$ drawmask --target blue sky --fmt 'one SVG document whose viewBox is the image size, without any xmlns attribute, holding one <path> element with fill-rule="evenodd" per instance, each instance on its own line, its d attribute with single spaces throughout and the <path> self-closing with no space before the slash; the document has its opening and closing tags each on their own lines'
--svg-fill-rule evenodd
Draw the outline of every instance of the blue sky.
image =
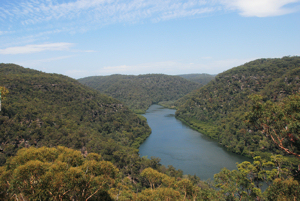
<svg viewBox="0 0 300 201">
<path fill-rule="evenodd" d="M 26 67 L 43 71 L 43 72 L 63 74 L 75 78 L 98 75 L 162 73 L 172 75 L 194 73 L 203 73 L 216 74 L 258 58 L 280 58 L 284 56 L 291 56 L 300 55 L 300 0 L 157 0 L 0 0 L 0 63 L 13 63 Z"/>
</svg>

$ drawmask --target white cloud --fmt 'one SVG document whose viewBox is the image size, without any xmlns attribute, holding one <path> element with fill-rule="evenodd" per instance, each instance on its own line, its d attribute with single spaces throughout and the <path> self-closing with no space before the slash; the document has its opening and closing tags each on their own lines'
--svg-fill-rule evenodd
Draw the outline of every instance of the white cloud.
<svg viewBox="0 0 300 201">
<path fill-rule="evenodd" d="M 88 71 L 86 70 L 76 70 L 72 69 L 74 70 L 69 70 L 65 72 L 65 74 L 71 77 L 76 77 L 80 78 L 78 77 L 79 75 L 81 79 L 83 75 L 84 76 L 88 76 Z"/>
<path fill-rule="evenodd" d="M 74 49 L 76 50 L 71 50 L 71 52 L 75 52 L 88 53 L 94 53 L 98 51 L 90 50 L 78 50 Z"/>
<path fill-rule="evenodd" d="M 212 74 L 217 74 L 225 71 L 234 67 L 236 67 L 244 64 L 251 61 L 258 59 L 259 58 L 248 58 L 244 59 L 234 59 L 216 60 L 206 64 L 203 66 L 207 71 L 208 72 Z"/>
<path fill-rule="evenodd" d="M 199 59 L 208 60 L 213 58 L 208 56 L 206 57 L 202 57 Z"/>
<path fill-rule="evenodd" d="M 88 76 L 102 75 L 121 74 L 134 75 L 154 73 L 159 73 L 171 75 L 199 73 L 217 74 L 250 61 L 254 60 L 256 58 L 250 58 L 248 59 L 238 59 L 216 60 L 212 60 L 205 63 L 184 63 L 176 61 L 170 61 L 158 62 L 146 63 L 134 65 L 129 65 L 109 66 L 101 67 L 97 70 L 87 70 L 89 69 L 81 70 L 73 69 L 64 73 L 67 75 L 76 78 L 80 78 Z"/>
<path fill-rule="evenodd" d="M 70 55 L 68 56 L 55 57 L 44 59 L 36 60 L 33 62 L 40 63 L 46 63 L 59 60 L 70 58 L 75 56 L 74 55 Z"/>
<path fill-rule="evenodd" d="M 56 51 L 69 50 L 70 47 L 74 45 L 71 43 L 50 43 L 48 44 L 30 45 L 14 47 L 10 47 L 5 49 L 0 49 L 0 54 L 5 54 L 3 55 L 12 54 L 26 54 L 39 52 L 46 51 Z"/>
<path fill-rule="evenodd" d="M 297 8 L 286 7 L 290 4 L 299 2 L 299 0 L 221 0 L 221 3 L 225 5 L 226 7 L 230 9 L 239 10 L 239 11 L 242 16 L 249 17 L 255 16 L 258 17 L 263 17 L 276 16 L 288 14 L 297 11 L 299 7 Z"/>
<path fill-rule="evenodd" d="M 44 63 L 49 63 L 54 61 L 67 59 L 73 57 L 77 56 L 75 55 L 67 55 L 69 56 L 64 56 L 48 58 L 44 59 L 33 60 L 23 61 L 18 63 L 19 65 L 32 68 L 33 67 L 37 69 L 37 70 L 41 70 L 46 71 L 49 69 L 45 68 L 41 68 L 41 65 L 42 67 Z"/>
<path fill-rule="evenodd" d="M 174 61 L 166 61 L 164 62 L 160 62 L 146 63 L 135 65 L 129 65 L 111 66 L 107 66 L 100 69 L 95 72 L 99 75 L 104 75 L 117 74 L 115 73 L 122 74 L 133 74 L 137 75 L 138 74 L 157 73 L 163 73 L 167 74 L 174 70 L 180 66 L 182 66 L 182 64 Z"/>
</svg>

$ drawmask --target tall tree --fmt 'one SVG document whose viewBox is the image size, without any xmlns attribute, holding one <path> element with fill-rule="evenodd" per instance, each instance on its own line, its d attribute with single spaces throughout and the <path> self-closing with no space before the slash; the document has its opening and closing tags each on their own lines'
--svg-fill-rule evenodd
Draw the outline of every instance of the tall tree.
<svg viewBox="0 0 300 201">
<path fill-rule="evenodd" d="M 250 97 L 253 102 L 252 109 L 246 116 L 246 122 L 251 125 L 253 125 L 256 129 L 260 130 L 262 134 L 271 139 L 274 144 L 282 150 L 287 153 L 295 156 L 300 160 L 300 93 L 296 93 L 287 97 L 282 101 L 273 103 L 275 102 L 268 101 L 264 103 L 262 100 L 262 96 L 254 95 Z"/>
</svg>

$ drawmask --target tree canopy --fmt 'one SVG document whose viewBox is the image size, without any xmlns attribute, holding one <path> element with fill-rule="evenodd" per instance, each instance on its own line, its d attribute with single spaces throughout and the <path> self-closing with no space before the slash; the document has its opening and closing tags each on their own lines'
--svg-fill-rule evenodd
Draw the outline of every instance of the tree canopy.
<svg viewBox="0 0 300 201">
<path fill-rule="evenodd" d="M 19 150 L 15 157 L 11 158 L 4 166 L 0 168 L 1 175 L 0 180 L 1 195 L 2 199 L 8 199 L 13 198 L 23 200 L 108 200 L 112 200 L 108 194 L 108 190 L 114 186 L 118 175 L 118 169 L 110 162 L 102 161 L 100 155 L 94 154 L 88 154 L 85 159 L 79 150 L 77 151 L 59 146 L 56 148 L 49 148 L 43 147 L 38 149 L 31 147 L 31 148 Z"/>
<path fill-rule="evenodd" d="M 257 130 L 270 139 L 275 145 L 281 149 L 286 153 L 293 155 L 300 159 L 300 96 L 299 92 L 285 98 L 279 102 L 273 102 L 269 100 L 266 102 L 262 102 L 263 97 L 258 95 L 251 96 L 253 103 L 252 110 L 248 112 L 246 116 L 247 122 Z"/>
<path fill-rule="evenodd" d="M 295 180 L 291 174 L 289 162 L 283 157 L 279 155 L 275 156 L 269 161 L 256 156 L 253 163 L 245 162 L 237 165 L 237 170 L 222 169 L 219 173 L 215 174 L 213 182 L 205 182 L 194 176 L 177 176 L 166 170 L 163 172 L 153 167 L 145 167 L 138 174 L 139 179 L 137 184 L 130 180 L 130 175 L 124 175 L 113 163 L 103 160 L 102 156 L 95 153 L 91 153 L 84 155 L 79 151 L 60 146 L 50 148 L 46 147 L 36 148 L 32 147 L 20 149 L 15 156 L 10 158 L 0 169 L 0 199 L 4 201 L 9 200 L 97 200 L 110 201 L 115 200 L 124 201 L 128 200 L 139 201 L 149 201 L 156 200 L 160 201 L 205 200 L 248 200 L 263 200 L 267 201 L 280 200 L 299 200 L 300 192 L 299 181 Z M 263 184 L 268 184 L 267 189 L 263 192 Z"/>
</svg>

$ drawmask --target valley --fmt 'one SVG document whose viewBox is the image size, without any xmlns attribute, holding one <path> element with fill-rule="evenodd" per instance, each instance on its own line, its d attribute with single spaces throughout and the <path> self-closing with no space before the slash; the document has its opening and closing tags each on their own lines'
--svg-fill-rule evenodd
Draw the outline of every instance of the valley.
<svg viewBox="0 0 300 201">
<path fill-rule="evenodd" d="M 5 89 L 0 114 L 0 197 L 7 201 L 14 193 L 18 197 L 24 195 L 32 199 L 48 198 L 50 194 L 46 189 L 52 189 L 59 194 L 50 193 L 54 200 L 65 194 L 65 199 L 73 199 L 76 194 L 81 193 L 83 200 L 90 196 L 94 199 L 113 200 L 182 200 L 186 199 L 193 200 L 225 200 L 238 199 L 242 196 L 247 200 L 275 200 L 274 192 L 279 191 L 288 198 L 298 197 L 299 183 L 298 158 L 289 156 L 285 149 L 299 156 L 299 126 L 300 57 L 284 57 L 280 59 L 259 59 L 231 69 L 215 76 L 203 76 L 203 81 L 193 82 L 181 77 L 156 74 L 133 76 L 118 75 L 90 77 L 77 80 L 62 75 L 45 73 L 12 64 L 0 64 L 0 82 L 1 90 Z M 182 128 L 189 129 L 191 143 L 179 148 L 186 136 L 180 136 Z M 177 160 L 178 165 L 172 164 L 162 155 L 170 155 Z M 157 130 L 162 131 L 156 140 L 146 148 L 147 143 L 153 139 Z M 65 176 L 54 182 L 42 183 L 57 176 L 56 174 Z M 163 111 L 164 120 L 156 116 L 155 110 Z M 180 123 L 169 125 L 170 131 L 164 130 L 170 120 Z M 261 185 L 269 181 L 269 186 L 263 193 Z M 279 132 L 282 140 L 269 139 Z M 283 182 L 287 182 L 288 194 L 281 186 Z M 177 110 L 164 109 L 154 104 L 159 104 Z M 85 184 L 80 187 L 73 187 L 80 180 Z M 153 118 L 155 123 L 147 122 L 147 118 Z M 32 178 L 37 185 L 33 187 L 30 182 Z M 16 183 L 23 183 L 22 188 L 17 188 Z M 272 128 L 274 132 L 266 132 L 266 128 Z M 175 152 L 167 153 L 161 147 Z M 24 170 L 24 177 L 17 176 Z M 91 185 L 88 192 L 84 185 Z M 150 107 L 152 114 L 145 112 Z M 189 171 L 189 167 L 200 172 Z M 197 141 L 204 137 L 207 141 Z M 191 160 L 190 165 L 183 160 Z M 163 133 L 169 133 L 167 139 Z M 213 179 L 213 184 L 206 180 Z M 188 126 L 200 132 L 193 131 Z M 215 167 L 215 162 L 221 162 Z M 153 138 L 151 132 L 151 126 L 153 130 Z M 170 143 L 177 140 L 177 144 Z M 239 162 L 235 168 L 235 162 Z"/>
<path fill-rule="evenodd" d="M 160 74 L 149 74 L 145 75 L 141 75 L 137 76 L 129 75 L 122 75 L 100 76 L 89 77 L 80 79 L 78 81 L 83 84 L 90 87 L 95 89 L 102 93 L 106 94 L 115 98 L 125 103 L 130 109 L 136 113 L 145 113 L 150 106 L 150 105 L 159 103 L 165 101 L 174 101 L 182 97 L 192 91 L 204 85 L 196 82 L 193 82 L 178 76 L 172 76 Z M 207 78 L 203 76 L 203 83 L 207 83 Z"/>
</svg>

